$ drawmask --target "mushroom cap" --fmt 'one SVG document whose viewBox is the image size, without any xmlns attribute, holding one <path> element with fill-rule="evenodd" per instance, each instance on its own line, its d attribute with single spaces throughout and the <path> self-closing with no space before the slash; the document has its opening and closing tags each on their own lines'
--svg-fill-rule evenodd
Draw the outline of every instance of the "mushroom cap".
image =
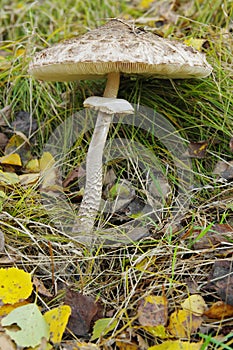
<svg viewBox="0 0 233 350">
<path fill-rule="evenodd" d="M 135 27 L 118 19 L 113 19 L 97 29 L 92 30 L 79 37 L 68 40 L 43 50 L 37 54 L 29 67 L 29 73 L 38 79 L 50 81 L 70 81 L 100 77 L 112 72 L 119 72 L 129 74 L 141 74 L 165 79 L 170 78 L 198 78 L 207 76 L 211 73 L 212 68 L 206 60 L 205 55 L 179 42 L 162 38 L 150 32 Z"/>
</svg>

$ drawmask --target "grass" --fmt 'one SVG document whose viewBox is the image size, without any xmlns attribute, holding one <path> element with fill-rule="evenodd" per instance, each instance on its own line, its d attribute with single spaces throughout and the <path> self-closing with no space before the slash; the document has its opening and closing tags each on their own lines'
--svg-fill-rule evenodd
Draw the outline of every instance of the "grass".
<svg viewBox="0 0 233 350">
<path fill-rule="evenodd" d="M 157 134 L 156 118 L 148 132 L 134 125 L 114 124 L 109 135 L 109 146 L 114 145 L 114 139 L 121 138 L 131 140 L 133 147 L 140 145 L 137 154 L 129 152 L 127 159 L 121 152 L 106 163 L 105 172 L 112 166 L 119 180 L 122 176 L 132 183 L 139 197 L 144 200 L 148 193 L 145 183 L 145 172 L 152 165 L 161 169 L 171 188 L 171 195 L 159 222 L 152 222 L 151 235 L 142 241 L 123 247 L 99 247 L 91 249 L 73 243 L 56 223 L 41 202 L 38 186 L 3 185 L 2 189 L 8 197 L 3 201 L 0 217 L 1 229 L 6 237 L 5 253 L 14 264 L 34 273 L 43 280 L 50 290 L 65 283 L 86 294 L 101 298 L 106 311 L 111 312 L 119 321 L 118 329 L 111 332 L 111 340 L 129 327 L 135 327 L 135 316 L 138 303 L 147 294 L 161 295 L 164 291 L 169 301 L 169 312 L 178 308 L 180 303 L 191 293 L 186 281 L 192 280 L 198 291 L 210 305 L 218 298 L 212 292 L 202 292 L 201 286 L 206 283 L 214 260 L 225 257 L 217 247 L 210 247 L 207 253 L 195 250 L 192 245 L 200 240 L 214 223 L 228 223 L 233 225 L 232 204 L 232 180 L 220 182 L 212 172 L 218 160 L 230 161 L 233 157 L 228 144 L 233 134 L 233 122 L 232 17 L 233 1 L 183 1 L 176 11 L 180 16 L 176 24 L 169 22 L 160 28 L 164 35 L 181 40 L 192 38 L 208 40 L 207 48 L 203 49 L 213 67 L 213 73 L 210 77 L 199 80 L 171 81 L 122 76 L 119 95 L 133 103 L 142 105 L 166 118 L 176 131 L 185 150 L 189 142 L 208 141 L 207 155 L 202 159 L 188 159 L 188 178 L 189 204 L 175 215 L 171 209 L 182 181 L 186 181 L 177 170 L 176 158 Z M 156 2 L 147 8 L 139 7 L 139 1 L 63 1 L 22 2 L 2 0 L 0 15 L 0 37 L 1 41 L 0 68 L 0 109 L 11 106 L 11 123 L 18 111 L 27 111 L 38 121 L 39 129 L 30 138 L 35 156 L 40 157 L 53 131 L 65 121 L 79 111 L 84 121 L 77 122 L 80 129 L 85 123 L 85 117 L 82 111 L 82 100 L 91 95 L 101 95 L 104 88 L 104 80 L 67 83 L 44 83 L 33 80 L 27 73 L 28 63 L 36 51 L 67 38 L 83 33 L 105 22 L 105 18 L 120 17 L 128 19 L 149 18 L 152 24 L 157 21 Z M 200 334 L 200 339 L 204 339 L 202 349 L 228 349 L 232 330 L 230 319 L 216 325 L 210 319 Z M 83 163 L 90 139 L 92 125 L 86 125 L 87 132 L 82 132 L 74 147 L 66 154 L 68 145 L 58 145 L 63 153 L 57 161 L 64 177 L 70 172 L 74 164 Z M 149 345 L 160 343 L 159 339 L 142 330 L 134 330 Z M 72 217 L 79 203 L 73 203 L 68 206 L 67 215 Z M 230 337 L 218 339 L 215 334 L 223 334 L 228 327 Z M 201 229 L 198 238 L 187 233 L 196 228 Z M 107 346 L 109 338 L 101 339 L 102 349 Z M 192 336 L 191 340 L 199 339 L 197 334 Z M 74 183 L 72 191 L 77 189 Z M 214 331 L 209 333 L 207 327 Z M 53 261 L 51 255 L 52 245 Z"/>
</svg>

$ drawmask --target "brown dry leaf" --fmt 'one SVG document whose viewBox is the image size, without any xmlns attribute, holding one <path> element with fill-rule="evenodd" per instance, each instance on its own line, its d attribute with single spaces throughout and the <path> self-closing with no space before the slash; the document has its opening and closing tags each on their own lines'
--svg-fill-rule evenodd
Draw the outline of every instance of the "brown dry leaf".
<svg viewBox="0 0 233 350">
<path fill-rule="evenodd" d="M 181 305 L 183 309 L 191 312 L 195 315 L 198 316 L 202 316 L 207 307 L 205 301 L 201 295 L 195 294 L 190 296 L 181 304 Z"/>
<path fill-rule="evenodd" d="M 78 292 L 68 289 L 67 288 L 64 303 L 70 306 L 72 311 L 69 320 L 67 327 L 69 329 L 75 334 L 79 336 L 84 336 L 88 334 L 90 330 L 91 323 L 101 318 L 102 318 L 102 309 L 99 303 L 98 304 L 92 296 L 86 296 Z"/>
<path fill-rule="evenodd" d="M 63 184 L 62 184 L 64 188 L 68 187 L 70 185 L 76 180 L 80 179 L 80 178 L 85 176 L 86 173 L 84 169 L 80 166 L 79 166 L 75 168 L 67 175 L 67 176 L 63 182 Z"/>
<path fill-rule="evenodd" d="M 160 325 L 166 325 L 168 317 L 168 306 L 167 308 L 168 303 L 167 298 L 164 296 L 159 296 L 149 295 L 140 301 L 140 304 L 138 308 L 138 317 L 139 323 L 143 326 L 147 326 L 152 327 Z"/>
<path fill-rule="evenodd" d="M 208 148 L 208 141 L 200 141 L 198 142 L 190 142 L 188 146 L 188 150 L 187 155 L 192 158 L 196 158 L 200 159 L 205 158 L 206 154 L 207 146 Z"/>
<path fill-rule="evenodd" d="M 213 170 L 213 174 L 218 175 L 227 180 L 229 180 L 233 178 L 233 161 L 218 161 L 215 166 Z"/>
<path fill-rule="evenodd" d="M 225 303 L 222 301 L 217 301 L 219 302 L 215 302 L 204 314 L 209 318 L 214 319 L 222 319 L 228 317 L 233 317 L 233 306 Z"/>
<path fill-rule="evenodd" d="M 116 339 L 116 344 L 119 349 L 124 350 L 122 349 L 131 350 L 147 350 L 148 346 L 148 345 L 141 335 L 137 334 L 133 328 L 130 327 L 126 329 L 126 331 L 121 332 L 117 338 Z M 141 329 L 141 327 L 134 327 L 137 329 Z"/>
<path fill-rule="evenodd" d="M 16 350 L 16 346 L 15 343 L 11 340 L 9 336 L 2 332 L 0 334 L 0 349 L 3 350 Z"/>
<path fill-rule="evenodd" d="M 15 113 L 13 122 L 11 124 L 14 129 L 14 132 L 19 135 L 29 144 L 29 140 L 28 140 L 27 136 L 32 135 L 38 128 L 38 124 L 36 119 L 34 119 L 30 113 L 22 110 Z M 43 126 L 44 125 L 40 124 L 40 128 L 42 131 Z"/>
<path fill-rule="evenodd" d="M 230 225 L 226 224 L 216 224 L 211 227 L 209 231 L 206 232 L 204 236 L 199 239 L 193 244 L 193 248 L 197 250 L 206 249 L 213 249 L 221 245 L 223 245 L 224 242 L 227 243 L 230 241 L 225 238 L 225 236 L 231 236 L 233 232 L 233 228 Z M 195 237 L 199 237 L 198 236 L 201 232 L 201 230 L 196 230 L 192 232 L 192 236 L 195 242 Z"/>
<path fill-rule="evenodd" d="M 81 342 L 77 341 L 79 342 L 67 342 L 65 343 L 67 344 L 63 345 L 62 350 L 99 350 L 100 348 L 96 345 L 92 343 Z"/>
<path fill-rule="evenodd" d="M 124 340 L 116 340 L 116 344 L 118 349 L 121 350 L 138 350 L 138 345 L 128 340 L 122 341 Z"/>
<path fill-rule="evenodd" d="M 179 310 L 172 313 L 169 319 L 169 324 L 167 328 L 168 332 L 173 336 L 179 338 L 190 338 L 191 334 L 196 333 L 198 328 L 201 326 L 203 320 L 201 316 L 197 316 L 186 310 Z"/>
<path fill-rule="evenodd" d="M 36 291 L 40 294 L 49 298 L 53 297 L 53 293 L 52 295 L 49 291 L 44 285 L 43 281 L 42 281 L 36 277 L 33 277 L 33 281 L 32 281 L 34 286 L 36 287 Z"/>
<path fill-rule="evenodd" d="M 233 261 L 229 259 L 224 259 L 226 260 L 219 260 L 214 263 L 212 271 L 210 277 L 210 282 L 208 286 L 207 285 L 207 289 L 210 289 L 215 290 L 218 295 L 222 300 L 228 304 L 233 306 L 233 274 L 232 276 L 233 268 Z"/>
</svg>

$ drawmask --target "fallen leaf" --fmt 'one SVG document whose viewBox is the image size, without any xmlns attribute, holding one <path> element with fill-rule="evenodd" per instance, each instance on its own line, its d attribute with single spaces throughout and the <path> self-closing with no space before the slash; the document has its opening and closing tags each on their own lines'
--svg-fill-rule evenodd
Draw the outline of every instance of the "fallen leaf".
<svg viewBox="0 0 233 350">
<path fill-rule="evenodd" d="M 91 341 L 98 339 L 104 336 L 111 331 L 116 327 L 118 322 L 116 319 L 110 318 L 103 318 L 98 320 L 97 320 L 94 325 L 93 332 L 91 339 Z"/>
<path fill-rule="evenodd" d="M 173 312 L 170 316 L 169 320 L 169 324 L 167 328 L 168 331 L 172 336 L 180 338 L 190 338 L 191 334 L 196 333 L 198 328 L 201 326 L 202 322 L 202 317 L 194 315 L 190 311 L 184 310 L 180 310 Z"/>
<path fill-rule="evenodd" d="M 226 303 L 233 306 L 233 274 L 232 276 L 233 268 L 233 261 L 229 259 L 230 260 L 227 259 L 223 260 L 219 260 L 214 263 L 213 266 L 209 279 L 210 281 L 206 289 L 215 290 L 218 296 Z"/>
<path fill-rule="evenodd" d="M 66 188 L 73 184 L 74 182 L 78 180 L 79 188 L 83 186 L 81 185 L 84 185 L 84 181 L 83 182 L 81 179 L 83 178 L 83 180 L 84 180 L 84 177 L 86 174 L 86 172 L 84 168 L 81 167 L 83 166 L 77 166 L 69 173 L 65 179 L 62 184 L 64 188 Z"/>
<path fill-rule="evenodd" d="M 166 325 L 168 317 L 167 298 L 164 296 L 160 296 L 148 295 L 140 301 L 140 304 L 138 310 L 138 319 L 139 323 L 143 326 L 151 326 Z"/>
<path fill-rule="evenodd" d="M 58 307 L 48 311 L 44 314 L 44 318 L 47 323 L 49 326 L 50 338 L 50 342 L 51 340 L 53 344 L 58 344 L 61 342 L 63 334 L 67 325 L 68 321 L 69 318 L 71 314 L 71 310 L 70 306 L 66 305 L 62 305 Z"/>
<path fill-rule="evenodd" d="M 139 350 L 137 349 L 143 350 L 147 350 L 148 346 L 145 340 L 139 335 L 130 327 L 131 328 L 128 328 L 124 331 L 120 333 L 117 337 L 115 341 L 117 348 L 119 348 L 119 350 Z"/>
<path fill-rule="evenodd" d="M 92 343 L 89 343 L 77 341 L 67 342 L 66 340 L 65 345 L 66 346 L 61 349 L 65 350 L 100 350 L 100 348 L 96 345 Z"/>
<path fill-rule="evenodd" d="M 159 325 L 155 326 L 143 326 L 142 328 L 147 332 L 151 334 L 155 337 L 160 337 L 158 338 L 165 339 L 170 337 L 170 336 L 167 331 L 166 327 L 163 325 Z"/>
<path fill-rule="evenodd" d="M 229 180 L 233 178 L 233 162 L 232 160 L 230 161 L 218 161 L 215 166 L 213 170 L 213 174 L 221 176 L 224 179 Z"/>
<path fill-rule="evenodd" d="M 44 281 L 42 281 L 36 277 L 33 277 L 33 284 L 36 288 L 36 292 L 40 294 L 49 298 L 53 297 L 53 296 L 45 286 L 43 282 Z"/>
<path fill-rule="evenodd" d="M 45 171 L 51 169 L 55 164 L 55 160 L 51 153 L 49 152 L 44 152 L 39 160 L 39 165 L 40 171 L 44 172 Z"/>
<path fill-rule="evenodd" d="M 6 316 L 7 315 L 12 311 L 17 308 L 21 306 L 29 304 L 29 302 L 24 300 L 25 301 L 18 302 L 14 304 L 4 304 L 0 306 L 0 317 Z"/>
<path fill-rule="evenodd" d="M 213 224 L 215 225 L 210 225 L 210 226 L 203 230 L 196 230 L 192 231 L 192 236 L 193 242 L 192 246 L 195 250 L 208 249 L 214 249 L 218 247 L 219 246 L 223 246 L 224 243 L 229 243 L 229 240 L 225 237 L 229 236 L 229 239 L 233 233 L 233 229 L 230 225 L 226 224 Z"/>
<path fill-rule="evenodd" d="M 19 111 L 15 113 L 13 122 L 11 124 L 14 129 L 14 132 L 18 134 L 24 135 L 23 137 L 26 141 L 27 136 L 34 133 L 37 129 L 38 128 L 38 124 L 36 119 L 32 117 L 31 113 L 24 111 Z M 41 128 L 42 128 L 41 124 L 40 127 Z"/>
<path fill-rule="evenodd" d="M 200 159 L 205 158 L 208 145 L 208 141 L 200 141 L 198 142 L 190 142 L 188 146 L 188 151 L 187 155 L 192 158 L 196 158 Z"/>
<path fill-rule="evenodd" d="M 150 347 L 146 350 L 200 350 L 202 345 L 202 343 L 192 343 L 178 340 L 172 341 L 168 340 L 170 341 L 166 341 L 161 344 L 152 346 L 153 347 Z"/>
<path fill-rule="evenodd" d="M 138 346 L 137 344 L 132 342 L 133 341 L 125 340 L 126 341 L 120 340 L 116 340 L 116 343 L 117 349 L 122 350 L 138 350 Z"/>
<path fill-rule="evenodd" d="M 19 179 L 20 183 L 22 186 L 26 186 L 34 184 L 39 180 L 40 176 L 40 174 L 33 173 L 31 174 L 23 174 L 19 175 Z"/>
<path fill-rule="evenodd" d="M 0 158 L 0 162 L 1 164 L 5 164 L 10 165 L 17 166 L 21 167 L 22 166 L 22 162 L 20 157 L 19 154 L 15 153 L 14 153 L 7 155 Z"/>
<path fill-rule="evenodd" d="M 102 309 L 92 296 L 87 296 L 73 290 L 67 289 L 64 301 L 65 304 L 70 306 L 72 311 L 69 320 L 67 327 L 75 334 L 81 336 L 87 335 L 90 330 L 91 322 L 92 322 L 102 317 Z"/>
<path fill-rule="evenodd" d="M 140 4 L 138 5 L 143 9 L 148 9 L 150 6 L 154 1 L 155 0 L 141 0 Z"/>
<path fill-rule="evenodd" d="M 4 184 L 7 185 L 13 185 L 19 183 L 19 178 L 17 174 L 15 173 L 7 172 L 3 172 L 1 169 L 0 172 L 0 183 L 4 185 Z"/>
<path fill-rule="evenodd" d="M 181 302 L 181 307 L 185 310 L 192 312 L 193 314 L 198 316 L 202 316 L 207 307 L 205 301 L 201 295 L 196 294 L 189 296 L 182 304 Z"/>
<path fill-rule="evenodd" d="M 40 170 L 39 160 L 36 158 L 34 159 L 29 160 L 25 166 L 26 171 L 27 171 L 31 173 L 36 173 L 40 172 L 41 168 Z"/>
<path fill-rule="evenodd" d="M 3 350 L 16 350 L 16 346 L 7 334 L 1 332 L 0 335 L 0 349 Z"/>
<path fill-rule="evenodd" d="M 5 148 L 5 156 L 10 155 L 15 153 L 19 155 L 23 163 L 24 163 L 30 159 L 31 157 L 32 159 L 31 151 L 31 147 L 29 142 L 25 135 L 21 133 L 17 133 L 19 134 L 14 134 L 9 140 Z"/>
<path fill-rule="evenodd" d="M 12 268 L 5 269 L 1 268 L 0 271 L 0 278 L 1 282 L 0 287 L 0 298 L 3 303 L 13 304 L 21 300 L 26 299 L 30 296 L 32 292 L 32 288 L 31 275 L 24 271 L 17 268 L 12 267 Z"/>
<path fill-rule="evenodd" d="M 34 347 L 40 344 L 43 337 L 48 340 L 49 336 L 49 327 L 36 304 L 29 304 L 17 308 L 10 312 L 7 316 L 3 318 L 1 322 L 3 327 L 7 327 L 5 330 L 6 332 L 17 345 L 21 347 Z"/>
<path fill-rule="evenodd" d="M 222 301 L 217 301 L 219 302 L 215 302 L 209 309 L 205 311 L 204 315 L 212 319 L 222 319 L 228 317 L 233 317 L 233 306 L 225 303 Z"/>
<path fill-rule="evenodd" d="M 41 189 L 51 188 L 52 186 L 56 185 L 57 181 L 57 170 L 55 166 L 55 160 L 52 155 L 52 154 L 48 152 L 44 152 L 42 156 L 39 160 L 39 165 L 41 173 L 42 178 Z"/>
<path fill-rule="evenodd" d="M 199 38 L 193 38 L 191 37 L 185 40 L 184 41 L 185 44 L 189 46 L 191 46 L 197 50 L 200 51 L 202 51 L 204 47 L 205 48 L 209 46 L 208 40 Z"/>
</svg>

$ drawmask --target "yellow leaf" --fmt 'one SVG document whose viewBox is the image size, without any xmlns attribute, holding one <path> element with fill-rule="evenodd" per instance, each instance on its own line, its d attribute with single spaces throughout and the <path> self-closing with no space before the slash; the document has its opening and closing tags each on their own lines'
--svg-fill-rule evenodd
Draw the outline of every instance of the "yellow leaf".
<svg viewBox="0 0 233 350">
<path fill-rule="evenodd" d="M 0 282 L 1 280 L 0 289 L 0 298 L 3 303 L 10 304 L 14 304 L 20 301 L 28 298 L 32 292 L 33 286 L 31 280 L 31 275 L 24 271 L 17 268 L 12 268 L 6 269 L 0 268 Z"/>
<path fill-rule="evenodd" d="M 149 5 L 155 1 L 156 0 L 142 0 L 139 5 L 142 9 L 147 9 L 151 6 Z"/>
<path fill-rule="evenodd" d="M 24 300 L 25 301 L 18 302 L 14 304 L 5 304 L 1 306 L 0 307 L 0 317 L 6 316 L 7 315 L 13 310 L 21 306 L 28 304 L 28 302 Z"/>
<path fill-rule="evenodd" d="M 136 264 L 135 268 L 138 270 L 142 272 L 148 272 L 146 271 L 150 272 L 151 265 L 152 266 L 156 264 L 156 259 L 157 259 L 155 255 L 154 257 L 150 258 L 152 257 L 147 257 L 143 258 L 140 262 Z"/>
<path fill-rule="evenodd" d="M 45 171 L 52 168 L 54 166 L 55 162 L 55 161 L 51 153 L 48 152 L 44 152 L 42 156 L 39 160 L 39 166 L 41 171 Z"/>
<path fill-rule="evenodd" d="M 177 341 L 166 341 L 161 344 L 152 346 L 153 347 L 150 347 L 146 350 L 200 350 L 202 345 L 202 343 L 191 343 L 183 341 L 175 340 Z"/>
<path fill-rule="evenodd" d="M 156 326 L 143 326 L 142 328 L 146 331 L 151 334 L 155 337 L 158 337 L 162 339 L 169 338 L 170 336 L 166 331 L 166 329 L 164 325 L 158 325 Z"/>
<path fill-rule="evenodd" d="M 208 41 L 205 39 L 193 38 L 189 38 L 184 41 L 184 42 L 186 45 L 191 46 L 197 50 L 201 51 L 203 47 L 203 45 Z"/>
<path fill-rule="evenodd" d="M 69 318 L 71 314 L 71 309 L 69 305 L 62 305 L 45 313 L 44 316 L 45 321 L 47 322 L 49 326 L 50 336 L 50 340 L 55 344 L 57 344 L 61 342 L 63 334 L 65 330 Z"/>
<path fill-rule="evenodd" d="M 167 328 L 168 332 L 172 335 L 179 338 L 189 338 L 191 334 L 195 333 L 200 326 L 202 322 L 202 318 L 193 314 L 189 311 L 185 310 L 179 310 L 172 313 L 169 319 L 169 324 Z"/>
<path fill-rule="evenodd" d="M 45 152 L 39 160 L 39 164 L 42 176 L 42 178 L 41 189 L 45 189 L 50 187 L 56 185 L 57 179 L 57 170 L 55 166 L 55 161 L 51 153 L 47 152 Z"/>
<path fill-rule="evenodd" d="M 20 48 L 22 49 L 17 49 L 15 55 L 17 57 L 25 55 L 26 51 L 27 50 Z"/>
<path fill-rule="evenodd" d="M 0 163 L 3 164 L 14 165 L 18 166 L 22 166 L 21 158 L 20 158 L 19 154 L 15 153 L 14 153 L 7 155 L 0 158 Z"/>
<path fill-rule="evenodd" d="M 28 172 L 38 173 L 40 171 L 39 160 L 37 159 L 33 159 L 29 160 L 25 167 Z"/>
<path fill-rule="evenodd" d="M 181 305 L 184 310 L 187 310 L 198 316 L 204 315 L 203 314 L 205 310 L 206 310 L 207 306 L 202 296 L 197 294 L 195 294 L 190 296 L 181 304 Z"/>
</svg>

